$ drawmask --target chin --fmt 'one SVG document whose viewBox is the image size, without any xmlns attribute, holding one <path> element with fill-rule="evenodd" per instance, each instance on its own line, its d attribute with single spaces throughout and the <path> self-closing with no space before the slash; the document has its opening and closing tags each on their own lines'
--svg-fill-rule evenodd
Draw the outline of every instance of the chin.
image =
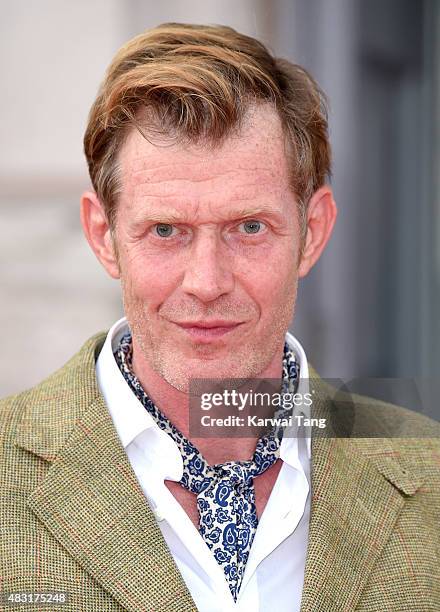
<svg viewBox="0 0 440 612">
<path fill-rule="evenodd" d="M 239 379 L 256 378 L 261 371 L 262 357 L 252 360 L 245 360 L 243 353 L 239 354 L 238 351 L 234 351 L 233 355 L 229 354 L 229 359 L 227 355 L 215 358 L 211 355 L 211 358 L 199 357 L 187 359 L 185 357 L 177 358 L 170 362 L 167 358 L 156 360 L 155 367 L 156 371 L 171 385 L 175 388 L 181 391 L 188 392 L 191 380 L 200 379 Z"/>
</svg>

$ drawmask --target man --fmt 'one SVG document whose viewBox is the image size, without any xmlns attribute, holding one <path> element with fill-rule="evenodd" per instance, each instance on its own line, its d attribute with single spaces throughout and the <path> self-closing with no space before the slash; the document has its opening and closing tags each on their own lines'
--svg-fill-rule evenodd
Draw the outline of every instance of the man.
<svg viewBox="0 0 440 612">
<path fill-rule="evenodd" d="M 351 405 L 325 399 L 328 389 L 309 365 L 299 342 L 287 330 L 294 311 L 298 281 L 318 260 L 329 239 L 336 217 L 336 205 L 326 180 L 331 170 L 324 97 L 314 80 L 300 67 L 272 57 L 261 43 L 225 27 L 164 24 L 129 41 L 115 56 L 91 111 L 85 137 L 85 150 L 93 187 L 81 199 L 81 221 L 90 246 L 110 276 L 120 279 L 126 318 L 87 341 L 69 363 L 35 388 L 2 402 L 1 419 L 1 570 L 4 608 L 15 602 L 37 611 L 46 605 L 62 610 L 198 610 L 405 611 L 439 609 L 440 448 L 437 424 L 408 411 L 364 398 L 352 398 Z M 259 437 L 206 437 L 192 433 L 190 423 L 191 380 L 208 379 L 276 379 L 302 396 L 315 392 L 314 407 L 334 433 L 324 437 L 291 436 L 274 429 Z M 379 413 L 387 437 L 337 437 L 338 423 L 366 424 Z M 308 417 L 304 404 L 298 414 Z"/>
</svg>

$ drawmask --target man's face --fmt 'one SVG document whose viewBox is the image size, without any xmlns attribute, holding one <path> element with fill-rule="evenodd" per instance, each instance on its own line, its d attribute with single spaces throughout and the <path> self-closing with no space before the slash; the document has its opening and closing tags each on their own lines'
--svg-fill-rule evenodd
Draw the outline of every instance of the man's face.
<svg viewBox="0 0 440 612">
<path fill-rule="evenodd" d="M 228 138 L 220 148 L 172 143 L 151 144 L 133 128 L 120 152 L 123 191 L 118 204 L 115 239 L 119 254 L 119 271 L 122 284 L 125 312 L 133 333 L 134 361 L 144 362 L 176 388 L 185 392 L 190 378 L 258 377 L 276 359 L 280 364 L 285 332 L 292 317 L 296 298 L 300 239 L 296 201 L 289 184 L 288 167 L 280 121 L 272 108 L 262 105 L 250 114 L 240 134 Z"/>
</svg>

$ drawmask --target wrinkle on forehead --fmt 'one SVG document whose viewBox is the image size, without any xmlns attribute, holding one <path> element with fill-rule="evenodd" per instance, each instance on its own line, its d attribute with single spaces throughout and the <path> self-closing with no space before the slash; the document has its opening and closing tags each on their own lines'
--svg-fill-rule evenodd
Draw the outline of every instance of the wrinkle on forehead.
<svg viewBox="0 0 440 612">
<path fill-rule="evenodd" d="M 292 194 L 286 191 L 281 184 L 275 184 L 270 180 L 265 180 L 260 174 L 257 181 L 255 176 L 249 176 L 249 181 L 241 179 L 238 184 L 234 181 L 223 181 L 223 175 L 203 182 L 198 181 L 195 185 L 192 180 L 161 181 L 153 185 L 149 182 L 140 182 L 132 187 L 131 194 L 132 200 L 150 202 L 155 200 L 170 205 L 182 202 L 182 198 L 186 200 L 220 201 L 225 200 L 231 202 L 253 202 L 270 197 L 270 200 L 277 199 L 282 200 L 286 197 L 291 200 Z"/>
<path fill-rule="evenodd" d="M 272 109 L 259 109 L 237 135 L 226 139 L 221 145 L 215 148 L 201 142 L 197 144 L 176 142 L 166 147 L 158 146 L 147 140 L 136 129 L 129 135 L 121 152 L 122 181 L 124 186 L 122 197 L 132 209 L 134 202 L 162 200 L 172 204 L 174 198 L 206 202 L 213 197 L 223 201 L 248 200 L 267 197 L 291 200 L 288 160 L 285 149 L 285 139 L 280 120 Z"/>
<path fill-rule="evenodd" d="M 176 180 L 187 178 L 191 173 L 193 181 L 202 181 L 211 174 L 215 163 L 215 172 L 217 176 L 231 174 L 238 171 L 249 172 L 261 171 L 275 173 L 280 171 L 280 163 L 287 163 L 287 159 L 279 145 L 280 141 L 273 140 L 269 147 L 264 147 L 265 143 L 257 143 L 251 148 L 246 141 L 242 141 L 240 147 L 230 147 L 228 141 L 220 151 L 210 152 L 202 148 L 174 146 L 166 152 L 151 145 L 138 142 L 128 150 L 121 160 L 123 172 L 131 181 L 148 180 L 152 183 L 156 181 L 172 179 Z"/>
</svg>

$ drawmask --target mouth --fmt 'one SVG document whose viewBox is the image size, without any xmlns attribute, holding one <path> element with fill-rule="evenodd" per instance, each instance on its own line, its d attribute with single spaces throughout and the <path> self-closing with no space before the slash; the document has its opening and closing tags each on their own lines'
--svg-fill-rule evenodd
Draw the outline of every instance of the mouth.
<svg viewBox="0 0 440 612">
<path fill-rule="evenodd" d="M 179 322 L 173 322 L 173 324 L 180 328 L 182 331 L 192 339 L 198 342 L 207 343 L 214 341 L 219 338 L 231 333 L 244 324 L 244 322 L 236 322 L 217 320 L 215 321 Z"/>
</svg>

